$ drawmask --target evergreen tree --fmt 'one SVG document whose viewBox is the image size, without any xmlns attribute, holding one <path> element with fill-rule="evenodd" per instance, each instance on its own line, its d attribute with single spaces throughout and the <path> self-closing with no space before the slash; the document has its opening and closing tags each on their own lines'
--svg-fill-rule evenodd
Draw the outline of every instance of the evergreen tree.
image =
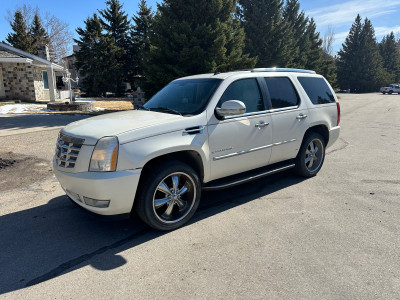
<svg viewBox="0 0 400 300">
<path fill-rule="evenodd" d="M 304 11 L 300 11 L 300 3 L 296 0 L 288 0 L 283 10 L 283 18 L 285 22 L 287 22 L 290 29 L 293 33 L 293 61 L 291 65 L 293 67 L 299 68 L 303 68 L 306 66 L 308 59 L 307 54 L 310 49 L 311 43 L 308 35 L 307 34 L 307 27 L 309 20 L 305 15 Z"/>
<path fill-rule="evenodd" d="M 76 67 L 83 76 L 82 85 L 86 90 L 87 94 L 91 96 L 99 96 L 104 95 L 105 92 L 112 90 L 115 85 L 115 79 L 121 67 L 117 59 L 121 54 L 121 49 L 115 45 L 114 38 L 109 35 L 108 33 L 104 34 L 102 24 L 96 13 L 90 18 L 85 21 L 85 29 L 78 27 L 76 31 L 79 35 L 79 39 L 74 41 L 80 46 L 80 50 L 76 54 Z"/>
<path fill-rule="evenodd" d="M 389 73 L 389 78 L 387 79 L 391 82 L 400 82 L 400 54 L 397 49 L 397 45 L 393 31 L 391 33 L 384 37 L 379 45 L 380 51 L 383 61 L 383 66 L 385 70 Z"/>
<path fill-rule="evenodd" d="M 274 66 L 283 67 L 291 66 L 294 64 L 293 59 L 296 53 L 296 48 L 293 44 L 293 32 L 290 27 L 290 24 L 283 19 L 282 12 L 283 0 L 239 0 L 239 16 L 246 35 L 245 45 L 245 51 L 252 56 L 258 56 L 257 67 L 270 67 Z"/>
<path fill-rule="evenodd" d="M 245 68 L 252 68 L 257 60 L 241 53 L 244 46 L 244 33 L 238 21 L 234 20 L 233 16 L 236 6 L 236 0 L 165 0 L 158 8 L 158 12 L 154 19 L 153 32 L 151 36 L 151 43 L 150 60 L 144 70 L 147 83 L 145 89 L 147 96 L 151 95 L 173 79 L 187 75 L 210 72 L 217 70 L 222 71 Z"/>
<path fill-rule="evenodd" d="M 42 22 L 38 14 L 36 13 L 35 13 L 31 28 L 32 44 L 32 50 L 33 54 L 37 55 L 38 54 L 37 47 L 39 44 L 47 44 L 49 43 L 49 39 L 48 35 L 46 31 L 43 27 Z"/>
<path fill-rule="evenodd" d="M 119 65 L 119 69 L 114 73 L 115 77 L 112 78 L 113 86 L 112 90 L 118 95 L 123 94 L 122 86 L 122 82 L 128 80 L 130 70 L 129 69 L 129 64 L 126 63 L 130 57 L 128 57 L 129 46 L 128 40 L 128 36 L 130 28 L 130 24 L 127 13 L 123 11 L 123 7 L 119 0 L 108 0 L 106 2 L 107 8 L 103 10 L 99 10 L 99 12 L 103 18 L 99 19 L 103 28 L 113 39 L 113 46 L 117 47 L 119 56 L 117 58 L 116 56 L 117 64 L 109 67 L 115 68 Z"/>
<path fill-rule="evenodd" d="M 385 79 L 385 73 L 382 67 L 382 59 L 379 53 L 379 48 L 375 38 L 374 30 L 370 21 L 366 18 L 362 25 L 360 15 L 358 15 L 355 20 L 345 41 L 342 46 L 342 48 L 338 53 L 338 59 L 337 63 L 338 73 L 338 81 L 341 88 L 349 89 L 353 92 L 360 92 L 358 93 L 376 91 Z"/>
<path fill-rule="evenodd" d="M 27 52 L 32 53 L 32 40 L 27 23 L 20 10 L 16 10 L 14 15 L 14 19 L 10 23 L 13 33 L 9 33 L 6 39 L 8 43 L 9 43 L 14 47 Z"/>
<path fill-rule="evenodd" d="M 125 49 L 130 26 L 130 24 L 127 13 L 123 9 L 123 5 L 117 0 L 108 0 L 106 2 L 107 8 L 103 10 L 99 10 L 99 12 L 104 19 L 100 19 L 101 23 L 103 27 L 115 40 L 118 46 Z"/>
<path fill-rule="evenodd" d="M 130 49 L 129 54 L 130 58 L 127 63 L 131 64 L 130 71 L 131 69 L 131 75 L 133 78 L 131 82 L 136 78 L 136 79 L 140 77 L 144 80 L 143 75 L 143 70 L 144 66 L 148 63 L 148 59 L 150 51 L 150 36 L 154 15 L 151 10 L 151 7 L 148 7 L 145 0 L 141 0 L 139 4 L 139 10 L 136 17 L 135 15 L 132 19 L 134 24 L 130 33 L 132 43 Z M 141 83 L 138 81 L 137 85 Z"/>
</svg>

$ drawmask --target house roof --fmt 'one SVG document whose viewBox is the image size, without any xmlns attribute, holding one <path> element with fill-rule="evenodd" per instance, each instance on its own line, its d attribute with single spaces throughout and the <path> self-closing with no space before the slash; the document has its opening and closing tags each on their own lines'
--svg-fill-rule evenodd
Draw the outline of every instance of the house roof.
<svg viewBox="0 0 400 300">
<path fill-rule="evenodd" d="M 67 71 L 64 67 L 37 56 L 29 53 L 8 45 L 0 42 L 0 62 L 11 62 L 34 63 L 35 65 L 48 66 L 52 66 L 56 70 L 63 71 Z"/>
<path fill-rule="evenodd" d="M 0 58 L 20 58 L 22 57 L 14 53 L 9 52 L 4 50 L 0 50 Z"/>
</svg>

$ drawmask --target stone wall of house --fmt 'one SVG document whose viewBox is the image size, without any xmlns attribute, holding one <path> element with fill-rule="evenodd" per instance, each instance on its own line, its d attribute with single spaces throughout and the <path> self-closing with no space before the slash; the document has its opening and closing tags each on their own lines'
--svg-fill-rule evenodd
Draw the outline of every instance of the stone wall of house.
<svg viewBox="0 0 400 300">
<path fill-rule="evenodd" d="M 3 85 L 6 99 L 15 100 L 20 100 L 33 102 L 36 100 L 34 82 L 34 68 L 31 64 L 21 63 L 0 63 L 0 67 L 2 71 L 3 79 Z"/>
<path fill-rule="evenodd" d="M 49 89 L 44 89 L 43 76 L 43 71 L 46 71 L 46 68 L 43 68 L 35 66 L 33 68 L 33 73 L 34 85 L 36 96 L 36 100 L 50 100 L 50 96 Z M 52 74 L 48 74 L 49 77 Z"/>
</svg>

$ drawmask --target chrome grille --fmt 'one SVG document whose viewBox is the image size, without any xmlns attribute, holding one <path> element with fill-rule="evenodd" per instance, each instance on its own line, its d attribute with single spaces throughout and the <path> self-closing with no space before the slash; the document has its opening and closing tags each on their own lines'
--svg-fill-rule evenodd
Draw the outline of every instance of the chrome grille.
<svg viewBox="0 0 400 300">
<path fill-rule="evenodd" d="M 79 155 L 79 152 L 84 142 L 84 139 L 77 138 L 68 136 L 60 133 L 57 141 L 56 152 L 56 162 L 59 167 L 71 169 L 75 167 L 75 164 Z"/>
</svg>

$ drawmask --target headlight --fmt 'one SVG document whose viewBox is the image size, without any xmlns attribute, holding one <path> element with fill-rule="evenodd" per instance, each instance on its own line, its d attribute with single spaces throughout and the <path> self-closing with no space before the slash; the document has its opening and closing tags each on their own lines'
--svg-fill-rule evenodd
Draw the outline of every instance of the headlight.
<svg viewBox="0 0 400 300">
<path fill-rule="evenodd" d="M 115 171 L 116 169 L 118 153 L 118 145 L 119 143 L 117 137 L 106 137 L 99 139 L 96 145 L 92 154 L 90 162 L 89 171 L 95 171 L 99 172 L 104 171 Z"/>
</svg>

